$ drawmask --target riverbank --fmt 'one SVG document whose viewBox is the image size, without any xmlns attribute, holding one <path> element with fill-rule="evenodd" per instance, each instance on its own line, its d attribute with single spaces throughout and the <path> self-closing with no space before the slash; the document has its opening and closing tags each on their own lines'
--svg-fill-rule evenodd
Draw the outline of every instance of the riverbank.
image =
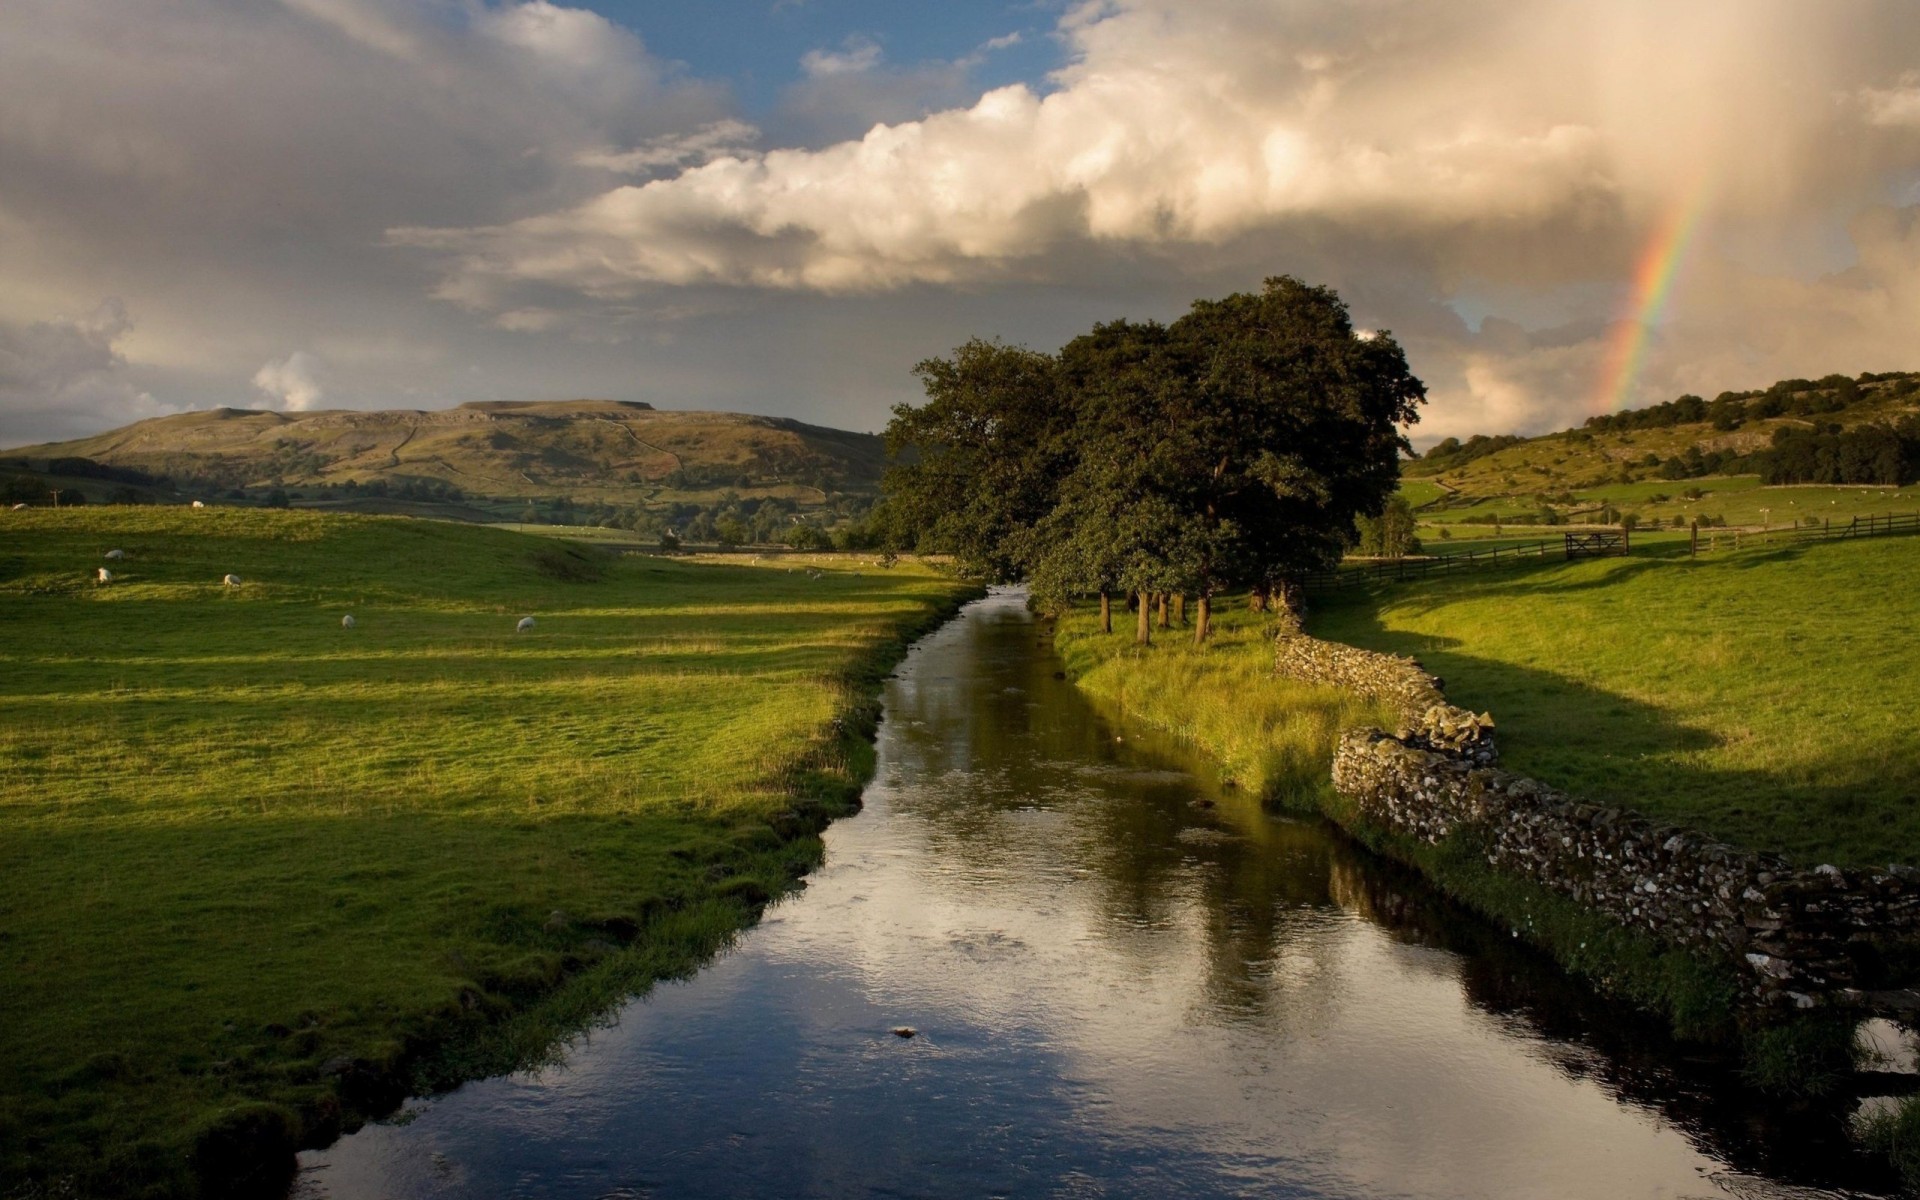
<svg viewBox="0 0 1920 1200">
<path fill-rule="evenodd" d="M 113 508 L 9 513 L 0 560 L 0 715 L 0 972 L 8 981 L 0 1018 L 0 1188 L 160 1196 L 282 1185 L 296 1145 L 320 1145 L 411 1093 L 526 1064 L 624 996 L 699 965 L 820 859 L 819 829 L 854 805 L 869 773 L 878 682 L 910 642 L 978 590 L 918 567 L 805 572 L 614 557 L 506 532 L 419 521 L 254 511 Z"/>
<path fill-rule="evenodd" d="M 1274 676 L 1273 617 L 1224 604 L 1214 642 L 1197 648 L 1175 630 L 1151 648 L 1136 647 L 1126 635 L 1101 635 L 1092 613 L 1072 612 L 1058 623 L 1056 637 L 1071 674 L 1087 691 L 1113 705 L 1123 716 L 1165 731 L 1200 752 L 1224 763 L 1229 774 L 1274 807 L 1326 816 L 1375 852 L 1415 866 L 1450 896 L 1553 956 L 1560 965 L 1601 992 L 1660 1016 L 1678 1037 L 1736 1045 L 1744 1036 L 1733 1015 L 1741 981 L 1733 963 L 1714 955 L 1689 953 L 1613 922 L 1577 902 L 1520 877 L 1489 869 L 1480 848 L 1457 836 L 1431 845 L 1368 821 L 1330 782 L 1333 753 L 1341 730 L 1361 726 L 1392 728 L 1400 722 L 1390 706 L 1343 690 Z M 1829 1076 L 1836 1070 L 1835 1031 L 1801 1024 L 1793 1033 L 1747 1037 L 1754 1067 L 1763 1083 L 1805 1082 L 1809 1069 Z"/>
</svg>

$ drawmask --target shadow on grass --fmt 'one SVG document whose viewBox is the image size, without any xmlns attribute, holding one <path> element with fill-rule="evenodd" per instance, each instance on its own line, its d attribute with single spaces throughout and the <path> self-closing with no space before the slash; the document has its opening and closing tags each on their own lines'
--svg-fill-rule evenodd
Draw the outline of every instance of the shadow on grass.
<svg viewBox="0 0 1920 1200">
<path fill-rule="evenodd" d="M 1468 653 L 1456 638 L 1386 628 L 1377 615 L 1380 603 L 1416 614 L 1440 607 L 1451 598 L 1440 589 L 1408 589 L 1389 595 L 1327 606 L 1309 625 L 1313 632 L 1360 646 L 1412 657 L 1444 681 L 1451 702 L 1493 714 L 1504 766 L 1585 799 L 1637 810 L 1657 820 L 1696 829 L 1743 848 L 1781 853 L 1806 865 L 1827 861 L 1856 866 L 1920 857 L 1920 777 L 1890 777 L 1886 766 L 1839 747 L 1795 767 L 1811 784 L 1763 771 L 1703 766 L 1704 755 L 1727 743 L 1719 733 L 1686 723 L 1684 715 L 1567 676 Z M 1597 581 L 1515 580 L 1473 588 L 1473 598 L 1563 594 L 1584 587 L 1599 587 L 1659 566 L 1636 563 Z M 1803 546 L 1715 566 L 1742 570 L 1778 555 L 1799 555 Z"/>
</svg>

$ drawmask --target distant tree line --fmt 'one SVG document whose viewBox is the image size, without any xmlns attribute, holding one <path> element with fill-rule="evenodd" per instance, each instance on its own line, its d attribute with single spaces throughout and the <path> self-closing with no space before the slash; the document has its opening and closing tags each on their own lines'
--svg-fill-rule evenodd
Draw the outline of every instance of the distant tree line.
<svg viewBox="0 0 1920 1200">
<path fill-rule="evenodd" d="M 1468 438 L 1464 443 L 1456 437 L 1445 438 L 1419 457 L 1429 465 L 1444 464 L 1449 467 L 1458 467 L 1474 460 L 1521 443 L 1524 439 L 1515 435 L 1476 435 Z"/>
<path fill-rule="evenodd" d="M 1849 484 L 1904 485 L 1920 479 L 1920 418 L 1908 416 L 1896 424 L 1868 424 L 1845 429 L 1837 425 L 1777 428 L 1769 449 L 1752 456 L 1765 484 Z"/>
<path fill-rule="evenodd" d="M 1172 325 L 1121 320 L 1096 326 L 1051 355 L 976 339 L 917 368 L 928 402 L 897 406 L 885 437 L 895 462 L 884 478 L 884 531 L 897 549 L 951 554 L 965 572 L 994 581 L 1026 580 L 1040 605 L 1056 609 L 1078 596 L 1098 596 L 1107 629 L 1113 596 L 1138 598 L 1138 639 L 1149 639 L 1148 608 L 1156 595 L 1196 598 L 1195 641 L 1207 637 L 1213 597 L 1243 587 L 1262 597 L 1299 575 L 1333 565 L 1357 535 L 1356 520 L 1381 515 L 1397 484 L 1404 426 L 1416 420 L 1426 392 L 1390 335 L 1356 333 L 1344 303 L 1330 290 L 1278 276 L 1258 292 L 1198 301 Z"/>
<path fill-rule="evenodd" d="M 1815 380 L 1797 378 L 1782 380 L 1765 389 L 1743 392 L 1723 391 L 1710 402 L 1691 394 L 1644 408 L 1594 416 L 1586 420 L 1583 428 L 1597 432 L 1622 432 L 1645 429 L 1668 428 L 1685 424 L 1708 423 L 1721 433 L 1739 428 L 1743 423 L 1783 416 L 1812 417 L 1845 411 L 1870 397 L 1863 384 L 1885 385 L 1875 395 L 1898 398 L 1920 393 L 1920 373 L 1892 372 L 1868 373 L 1853 377 L 1835 374 Z"/>
</svg>

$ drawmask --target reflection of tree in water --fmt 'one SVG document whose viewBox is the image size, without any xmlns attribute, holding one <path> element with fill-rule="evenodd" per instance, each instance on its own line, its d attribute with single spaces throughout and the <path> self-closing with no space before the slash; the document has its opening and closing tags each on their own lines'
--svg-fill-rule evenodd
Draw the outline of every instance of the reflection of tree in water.
<svg viewBox="0 0 1920 1200">
<path fill-rule="evenodd" d="M 1400 942 L 1450 951 L 1403 961 L 1402 969 L 1428 970 L 1458 981 L 1470 1003 L 1496 1017 L 1569 1077 L 1592 1080 L 1621 1102 L 1659 1114 L 1710 1156 L 1739 1170 L 1805 1186 L 1879 1188 L 1890 1180 L 1845 1137 L 1848 1102 L 1768 1103 L 1744 1085 L 1730 1056 L 1677 1045 L 1652 1023 L 1603 1003 L 1541 955 L 1450 904 L 1412 871 L 1374 857 L 1319 823 L 1274 819 L 1249 798 L 1214 787 L 1204 770 L 1176 771 L 1184 757 L 1163 739 L 1129 730 L 1122 736 L 1079 691 L 1060 679 L 1042 633 L 1017 611 L 979 615 L 962 626 L 961 640 L 932 650 L 889 699 L 894 766 L 911 765 L 915 785 L 896 792 L 895 809 L 921 818 L 930 853 L 979 884 L 1036 909 L 1052 905 L 1069 884 L 1092 889 L 1094 912 L 1114 931 L 1106 949 L 1149 970 L 1195 947 L 1166 929 L 1185 929 L 1200 941 L 1206 971 L 1188 1018 L 1197 1023 L 1259 1025 L 1281 1038 L 1307 1034 L 1352 1002 L 1339 963 L 1353 930 L 1331 910 L 1346 910 Z"/>
</svg>

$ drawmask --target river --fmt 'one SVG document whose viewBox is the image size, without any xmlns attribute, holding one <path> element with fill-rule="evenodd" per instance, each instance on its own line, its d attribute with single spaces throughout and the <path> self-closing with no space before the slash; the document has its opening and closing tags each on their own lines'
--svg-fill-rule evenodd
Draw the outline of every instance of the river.
<svg viewBox="0 0 1920 1200">
<path fill-rule="evenodd" d="M 1399 869 L 1372 859 L 1320 824 L 1273 817 L 1152 739 L 1112 725 L 1069 685 L 1016 593 L 997 592 L 918 644 L 886 685 L 876 776 L 861 812 L 828 830 L 826 865 L 693 979 L 660 985 L 575 1042 L 561 1066 L 470 1084 L 302 1157 L 295 1197 L 995 1197 L 1795 1197 L 1850 1195 L 1868 1170 L 1846 1147 L 1834 1111 L 1773 1112 L 1747 1095 L 1726 1064 L 1679 1053 L 1654 1031 L 1602 1008 L 1509 938 L 1461 915 Z"/>
</svg>

